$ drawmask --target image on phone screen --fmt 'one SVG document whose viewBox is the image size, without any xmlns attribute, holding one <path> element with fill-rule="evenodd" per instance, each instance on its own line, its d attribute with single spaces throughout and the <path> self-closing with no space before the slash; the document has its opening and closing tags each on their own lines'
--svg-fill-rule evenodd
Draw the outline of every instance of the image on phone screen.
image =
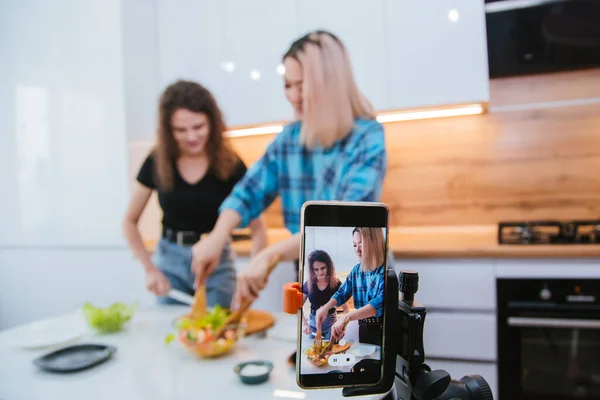
<svg viewBox="0 0 600 400">
<path fill-rule="evenodd" d="M 301 339 L 298 357 L 300 378 L 306 386 L 331 386 L 375 383 L 380 379 L 383 333 L 384 297 L 386 273 L 387 235 L 386 220 L 381 218 L 379 224 L 375 218 L 370 224 L 383 226 L 331 226 L 305 225 L 304 230 L 304 254 L 301 288 L 303 295 Z M 330 218 L 317 223 L 347 225 L 353 220 L 338 221 Z"/>
</svg>

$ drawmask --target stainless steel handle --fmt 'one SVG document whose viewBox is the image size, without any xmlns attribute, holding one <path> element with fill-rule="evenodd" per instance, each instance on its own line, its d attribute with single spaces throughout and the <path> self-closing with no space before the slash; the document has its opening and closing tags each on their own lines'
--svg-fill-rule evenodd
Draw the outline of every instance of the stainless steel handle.
<svg viewBox="0 0 600 400">
<path fill-rule="evenodd" d="M 569 0 L 506 0 L 485 4 L 485 10 L 486 14 L 494 13 L 498 12 L 509 11 L 518 9 L 534 7 L 542 5 L 562 2 L 563 3 Z"/>
<path fill-rule="evenodd" d="M 508 317 L 507 322 L 508 326 L 521 327 L 557 328 L 570 328 L 593 329 L 600 329 L 600 320 L 572 319 L 537 318 L 523 317 Z"/>
</svg>

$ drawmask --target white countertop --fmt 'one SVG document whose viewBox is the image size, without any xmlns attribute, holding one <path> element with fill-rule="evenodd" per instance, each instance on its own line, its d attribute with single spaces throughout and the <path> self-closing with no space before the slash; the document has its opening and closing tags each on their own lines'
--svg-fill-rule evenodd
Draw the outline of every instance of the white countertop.
<svg viewBox="0 0 600 400">
<path fill-rule="evenodd" d="M 243 397 L 250 399 L 280 398 L 327 399 L 343 398 L 341 389 L 303 391 L 296 385 L 295 370 L 286 361 L 296 348 L 297 316 L 278 313 L 276 324 L 264 338 L 255 335 L 246 338 L 238 344 L 234 352 L 222 358 L 209 360 L 197 358 L 176 342 L 165 346 L 164 339 L 167 334 L 174 332 L 172 325 L 174 318 L 185 313 L 188 308 L 175 306 L 164 306 L 137 312 L 124 331 L 115 334 L 99 335 L 92 332 L 85 333 L 76 343 L 101 343 L 117 346 L 117 351 L 109 361 L 88 370 L 69 374 L 57 374 L 43 371 L 33 364 L 34 359 L 54 349 L 48 348 L 37 350 L 21 349 L 9 345 L 10 330 L 0 331 L 0 400 L 55 399 L 85 399 L 89 400 L 112 399 L 143 400 L 158 399 L 230 399 Z M 233 367 L 240 362 L 265 358 L 275 365 L 268 382 L 254 386 L 244 385 L 233 371 Z M 74 317 L 66 314 L 65 319 Z M 375 399 L 369 396 L 361 399 Z"/>
</svg>

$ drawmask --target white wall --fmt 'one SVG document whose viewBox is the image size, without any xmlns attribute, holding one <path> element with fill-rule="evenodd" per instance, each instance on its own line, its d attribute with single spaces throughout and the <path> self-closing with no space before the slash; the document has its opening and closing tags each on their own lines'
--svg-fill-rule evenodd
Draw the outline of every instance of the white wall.
<svg viewBox="0 0 600 400">
<path fill-rule="evenodd" d="M 123 241 L 120 225 L 129 194 L 129 170 L 128 137 L 145 137 L 154 124 L 152 113 L 158 89 L 157 60 L 159 48 L 145 41 L 145 37 L 157 39 L 153 3 L 134 0 L 79 1 L 75 0 L 22 0 L 2 3 L 0 7 L 0 53 L 3 59 L 0 76 L 0 181 L 4 184 L 0 201 L 0 329 L 35 319 L 73 310 L 87 300 L 101 305 L 116 301 L 139 301 L 146 305 L 153 300 L 146 292 L 141 269 L 133 260 Z"/>
</svg>

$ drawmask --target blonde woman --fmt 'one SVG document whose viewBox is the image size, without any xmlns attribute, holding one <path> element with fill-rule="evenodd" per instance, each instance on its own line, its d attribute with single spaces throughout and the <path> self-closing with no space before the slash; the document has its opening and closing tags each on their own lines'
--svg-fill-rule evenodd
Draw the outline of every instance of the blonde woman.
<svg viewBox="0 0 600 400">
<path fill-rule="evenodd" d="M 359 342 L 364 343 L 380 344 L 381 340 L 386 266 L 385 262 L 385 240 L 382 228 L 354 228 L 353 233 L 353 244 L 359 263 L 355 265 L 340 288 L 325 305 L 316 312 L 316 323 L 318 327 L 327 317 L 327 310 L 345 304 L 352 296 L 355 309 L 336 321 L 332 328 L 332 339 L 339 339 L 344 336 L 347 323 L 354 320 L 359 320 Z"/>
<path fill-rule="evenodd" d="M 282 209 L 285 225 L 292 235 L 287 239 L 267 247 L 253 258 L 244 272 L 238 275 L 236 299 L 255 298 L 266 285 L 265 272 L 270 260 L 277 256 L 282 260 L 296 260 L 300 247 L 300 216 L 302 204 L 311 200 L 379 201 L 386 168 L 386 152 L 382 126 L 377 122 L 371 105 L 357 88 L 345 47 L 337 37 L 328 32 L 318 31 L 308 34 L 295 41 L 283 57 L 285 93 L 295 112 L 296 121 L 287 125 L 268 146 L 264 155 L 252 166 L 220 207 L 220 215 L 215 227 L 209 236 L 194 246 L 193 269 L 199 280 L 206 279 L 217 264 L 218 256 L 230 232 L 238 226 L 244 226 L 263 212 L 277 196 L 281 197 Z"/>
</svg>

